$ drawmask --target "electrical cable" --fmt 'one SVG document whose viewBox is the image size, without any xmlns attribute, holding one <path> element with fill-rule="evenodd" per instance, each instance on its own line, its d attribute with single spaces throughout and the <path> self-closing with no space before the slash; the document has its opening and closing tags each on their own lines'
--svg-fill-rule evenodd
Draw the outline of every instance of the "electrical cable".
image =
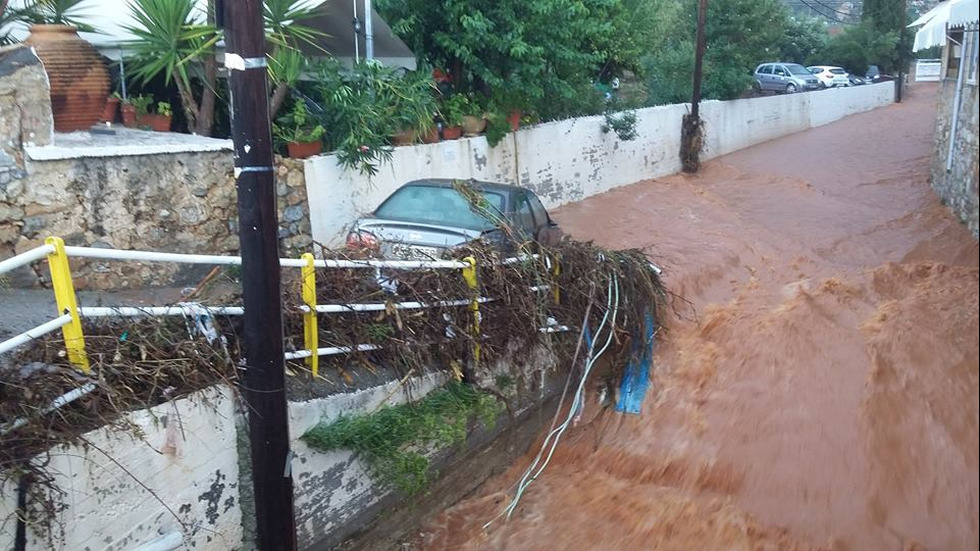
<svg viewBox="0 0 980 551">
<path fill-rule="evenodd" d="M 515 497 L 507 507 L 482 527 L 487 529 L 492 523 L 505 514 L 509 520 L 524 492 L 549 464 L 560 439 L 566 429 L 580 409 L 584 408 L 582 396 L 587 378 L 596 362 L 611 344 L 615 331 L 615 325 L 619 307 L 619 291 L 618 278 L 614 273 L 610 279 L 607 288 L 607 308 L 596 332 L 595 337 L 590 344 L 581 380 L 578 386 L 566 419 L 557 429 L 552 428 L 546 438 L 534 461 L 526 470 L 517 486 Z M 612 316 L 607 339 L 604 345 L 595 354 L 595 345 L 609 318 L 611 310 Z M 546 459 L 538 469 L 538 465 L 550 441 L 551 446 Z M 583 326 L 587 326 L 587 317 Z"/>
</svg>

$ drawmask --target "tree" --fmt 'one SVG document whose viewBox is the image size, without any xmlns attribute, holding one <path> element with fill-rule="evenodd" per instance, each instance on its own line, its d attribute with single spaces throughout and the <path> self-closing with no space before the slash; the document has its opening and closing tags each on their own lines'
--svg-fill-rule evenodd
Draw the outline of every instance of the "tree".
<svg viewBox="0 0 980 551">
<path fill-rule="evenodd" d="M 788 9 L 778 0 L 712 0 L 708 9 L 706 21 L 706 47 L 703 72 L 702 95 L 703 99 L 732 99 L 738 97 L 752 85 L 752 71 L 757 64 L 773 60 L 778 56 L 789 25 Z M 663 37 L 663 42 L 644 61 L 644 67 L 649 79 L 650 103 L 657 104 L 688 102 L 691 95 L 697 4 L 695 0 L 685 0 L 672 26 L 673 30 Z"/>
<path fill-rule="evenodd" d="M 147 82 L 162 74 L 167 85 L 173 83 L 176 87 L 190 132 L 206 136 L 211 134 L 217 97 L 216 87 L 218 71 L 215 48 L 220 35 L 213 23 L 213 5 L 203 14 L 195 11 L 196 0 L 131 0 L 130 9 L 137 24 L 126 28 L 137 38 L 127 45 L 133 55 L 129 63 L 133 70 L 133 76 Z M 313 10 L 305 0 L 265 0 L 264 5 L 264 22 L 268 43 L 270 75 L 275 89 L 270 102 L 270 114 L 275 115 L 290 90 L 304 69 L 306 61 L 298 49 L 301 44 L 313 44 L 323 34 L 300 23 L 313 16 Z"/>
<path fill-rule="evenodd" d="M 831 38 L 817 56 L 825 63 L 840 66 L 855 74 L 864 75 L 870 64 L 880 64 L 885 72 L 895 65 L 886 64 L 897 53 L 898 37 L 897 33 L 882 33 L 876 29 L 868 22 L 863 22 L 858 25 L 846 28 L 843 32 Z"/>
<path fill-rule="evenodd" d="M 830 38 L 825 20 L 803 17 L 791 17 L 788 21 L 780 47 L 779 60 L 803 64 L 810 64 L 815 61 L 820 61 L 814 56 L 825 47 Z"/>
<path fill-rule="evenodd" d="M 195 12 L 195 0 L 132 0 L 129 6 L 131 13 L 137 24 L 125 28 L 137 38 L 127 45 L 133 56 L 128 62 L 134 77 L 146 82 L 162 74 L 166 84 L 175 84 L 190 132 L 206 136 L 211 134 L 217 97 L 216 91 L 217 67 L 215 48 L 219 36 L 215 27 L 200 14 Z M 213 21 L 213 12 L 207 17 Z"/>
<path fill-rule="evenodd" d="M 903 10 L 908 10 L 906 0 L 865 0 L 862 10 L 862 25 L 883 39 L 890 37 L 895 38 L 891 49 L 875 51 L 875 56 L 869 58 L 869 62 L 877 64 L 881 67 L 882 71 L 887 73 L 896 72 L 911 58 L 912 31 L 906 28 L 904 24 L 906 20 L 912 20 L 903 16 Z M 899 37 L 905 34 L 904 49 L 899 49 L 902 45 Z"/>
<path fill-rule="evenodd" d="M 642 4 L 642 0 L 501 0 L 490 2 L 475 0 L 448 0 L 441 2 L 426 0 L 378 0 L 376 6 L 398 35 L 425 61 L 450 73 L 457 91 L 474 91 L 490 97 L 501 92 L 519 91 L 531 107 L 555 117 L 576 113 L 556 112 L 555 105 L 572 105 L 575 97 L 582 95 L 608 62 L 621 66 L 637 65 L 636 53 L 638 49 L 629 35 L 625 36 L 616 26 L 627 18 L 626 6 Z M 638 32 L 643 26 L 637 23 L 628 29 Z"/>
</svg>

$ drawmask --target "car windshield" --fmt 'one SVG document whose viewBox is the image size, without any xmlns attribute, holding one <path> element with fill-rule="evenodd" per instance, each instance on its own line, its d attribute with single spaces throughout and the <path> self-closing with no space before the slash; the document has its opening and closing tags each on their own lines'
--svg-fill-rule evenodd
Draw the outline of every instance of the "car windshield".
<svg viewBox="0 0 980 551">
<path fill-rule="evenodd" d="M 380 218 L 412 222 L 424 223 L 475 230 L 485 230 L 494 227 L 493 222 L 473 211 L 465 198 L 453 188 L 421 185 L 409 185 L 401 188 L 388 198 L 375 212 L 375 216 Z M 481 192 L 489 212 L 502 212 L 504 208 L 504 197 L 498 193 L 488 192 Z"/>
<path fill-rule="evenodd" d="M 818 74 L 822 72 L 823 70 L 822 68 L 816 67 L 809 67 L 808 69 L 811 73 L 816 74 Z"/>
<path fill-rule="evenodd" d="M 798 75 L 808 75 L 813 74 L 803 66 L 796 64 L 787 64 L 785 66 L 791 74 Z"/>
<path fill-rule="evenodd" d="M 834 74 L 841 75 L 847 74 L 845 70 L 840 68 L 834 68 L 836 69 L 831 69 L 830 72 Z"/>
</svg>

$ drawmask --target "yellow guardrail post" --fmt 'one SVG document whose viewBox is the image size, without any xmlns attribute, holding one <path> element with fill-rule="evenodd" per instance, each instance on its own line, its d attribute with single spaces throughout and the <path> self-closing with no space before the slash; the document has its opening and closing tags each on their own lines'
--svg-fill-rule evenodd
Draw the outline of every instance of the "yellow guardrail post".
<svg viewBox="0 0 980 551">
<path fill-rule="evenodd" d="M 470 308 L 473 316 L 472 327 L 472 335 L 474 339 L 473 352 L 473 359 L 475 363 L 479 363 L 481 354 L 480 335 L 480 323 L 479 298 L 478 284 L 476 267 L 477 263 L 476 259 L 472 256 L 461 259 L 469 266 L 462 268 L 462 276 L 467 286 L 471 289 L 473 296 Z"/>
<path fill-rule="evenodd" d="M 302 298 L 304 303 L 310 310 L 303 315 L 304 325 L 304 345 L 306 349 L 311 351 L 312 355 L 305 360 L 310 368 L 315 379 L 318 375 L 318 333 L 316 287 L 314 257 L 311 253 L 305 253 L 300 257 L 305 263 L 302 269 Z"/>
<path fill-rule="evenodd" d="M 52 284 L 59 312 L 71 314 L 71 322 L 65 325 L 62 329 L 69 361 L 73 365 L 88 375 L 90 367 L 85 348 L 84 337 L 77 306 L 77 301 L 68 259 L 62 238 L 53 236 L 46 239 L 45 243 L 54 247 L 55 251 L 48 255 L 48 261 Z"/>
</svg>

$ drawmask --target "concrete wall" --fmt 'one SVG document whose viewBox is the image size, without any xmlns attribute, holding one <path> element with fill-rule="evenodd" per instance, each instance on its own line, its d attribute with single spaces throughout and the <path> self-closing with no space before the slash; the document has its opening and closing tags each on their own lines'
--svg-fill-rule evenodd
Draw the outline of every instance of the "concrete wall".
<svg viewBox="0 0 980 551">
<path fill-rule="evenodd" d="M 960 112 L 955 134 L 951 137 L 956 78 L 946 78 L 942 81 L 937 116 L 931 175 L 931 185 L 942 201 L 957 215 L 977 238 L 980 227 L 980 215 L 978 211 L 978 183 L 980 176 L 978 169 L 978 150 L 980 146 L 978 131 L 980 124 L 980 98 L 978 94 L 978 82 L 964 82 L 959 105 Z M 950 139 L 954 139 L 952 163 L 947 171 Z M 966 33 L 976 40 L 977 33 Z"/>
<path fill-rule="evenodd" d="M 382 166 L 378 175 L 370 179 L 357 173 L 343 170 L 331 154 L 306 160 L 305 167 L 313 239 L 327 245 L 340 245 L 350 223 L 362 213 L 371 211 L 398 186 L 410 180 L 429 177 L 474 178 L 520 184 L 534 190 L 550 208 L 645 179 L 660 177 L 679 171 L 680 125 L 688 105 L 672 105 L 637 110 L 637 139 L 625 143 L 611 133 L 601 133 L 602 117 L 587 117 L 543 124 L 513 132 L 494 148 L 489 148 L 484 137 L 396 148 L 391 163 Z M 710 101 L 702 105 L 705 133 L 705 159 L 713 158 L 774 138 L 832 122 L 844 116 L 892 103 L 894 90 L 891 82 L 867 86 L 828 90 L 815 93 L 774 96 L 724 102 Z"/>
<path fill-rule="evenodd" d="M 83 435 L 93 446 L 73 445 L 52 450 L 48 470 L 65 493 L 54 500 L 67 506 L 56 520 L 53 542 L 44 534 L 30 532 L 28 549 L 131 550 L 175 531 L 183 535 L 183 550 L 251 549 L 252 495 L 244 421 L 231 388 L 213 387 L 190 397 L 127 415 L 126 422 L 144 434 L 142 440 L 108 426 Z M 362 462 L 349 451 L 322 452 L 311 449 L 299 438 L 318 422 L 331 422 L 341 415 L 369 414 L 382 406 L 417 400 L 446 382 L 448 374 L 441 372 L 288 404 L 298 542 L 301 549 L 328 549 L 351 539 L 391 542 L 401 537 L 426 514 L 450 506 L 525 451 L 551 416 L 550 405 L 564 381 L 563 376 L 541 377 L 544 371 L 555 373 L 555 359 L 543 347 L 517 358 L 500 360 L 477 374 L 483 386 L 491 388 L 495 374 L 523 372 L 524 389 L 507 391 L 515 417 L 502 414 L 492 429 L 476 423 L 463 445 L 429 450 L 431 473 L 437 473 L 424 495 L 408 498 L 375 481 Z M 0 490 L 0 549 L 11 549 L 16 527 L 16 491 L 12 482 Z"/>
<path fill-rule="evenodd" d="M 91 445 L 80 444 L 58 448 L 50 451 L 50 462 L 45 468 L 65 494 L 53 498 L 66 506 L 56 520 L 56 529 L 61 528 L 63 536 L 50 543 L 45 535 L 29 532 L 28 549 L 105 550 L 131 550 L 171 532 L 181 532 L 186 549 L 224 551 L 241 545 L 243 531 L 240 504 L 236 420 L 236 407 L 230 388 L 214 387 L 186 398 L 127 415 L 126 422 L 131 428 L 142 432 L 141 439 L 108 426 L 83 435 Z M 0 496 L 0 548 L 12 550 L 15 531 L 16 491 L 9 485 Z"/>
</svg>

